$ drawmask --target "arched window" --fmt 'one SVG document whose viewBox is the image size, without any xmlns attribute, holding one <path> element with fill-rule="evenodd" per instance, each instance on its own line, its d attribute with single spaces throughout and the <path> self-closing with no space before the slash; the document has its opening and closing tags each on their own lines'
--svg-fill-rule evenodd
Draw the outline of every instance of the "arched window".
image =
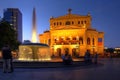
<svg viewBox="0 0 120 80">
<path fill-rule="evenodd" d="M 58 26 L 58 21 L 57 24 Z"/>
<path fill-rule="evenodd" d="M 86 21 L 83 22 L 86 24 Z"/>
<path fill-rule="evenodd" d="M 57 55 L 61 57 L 61 48 L 57 48 Z"/>
<path fill-rule="evenodd" d="M 56 24 L 57 23 L 54 23 L 54 27 Z"/>
<path fill-rule="evenodd" d="M 73 20 L 72 23 L 73 24 L 74 24 Z"/>
<path fill-rule="evenodd" d="M 77 56 L 77 52 L 76 48 L 73 48 L 72 51 L 72 56 Z"/>
<path fill-rule="evenodd" d="M 80 24 L 80 21 L 78 21 L 78 24 Z"/>
<path fill-rule="evenodd" d="M 83 38 L 81 36 L 79 39 L 80 44 L 83 44 Z"/>
<path fill-rule="evenodd" d="M 61 25 L 62 25 L 61 21 L 60 24 Z"/>
<path fill-rule="evenodd" d="M 58 39 L 54 39 L 55 43 L 57 40 Z"/>
<path fill-rule="evenodd" d="M 64 24 L 69 25 L 70 25 L 70 21 L 68 21 Z"/>
<path fill-rule="evenodd" d="M 76 40 L 76 37 L 73 37 L 73 40 Z"/>
<path fill-rule="evenodd" d="M 90 38 L 87 38 L 87 45 L 90 45 Z"/>
<path fill-rule="evenodd" d="M 69 36 L 68 38 L 67 36 L 66 40 L 70 40 Z"/>
<path fill-rule="evenodd" d="M 81 21 L 81 24 L 83 24 L 83 21 Z"/>
<path fill-rule="evenodd" d="M 69 48 L 64 48 L 65 54 L 67 54 L 65 53 L 69 54 Z"/>
</svg>

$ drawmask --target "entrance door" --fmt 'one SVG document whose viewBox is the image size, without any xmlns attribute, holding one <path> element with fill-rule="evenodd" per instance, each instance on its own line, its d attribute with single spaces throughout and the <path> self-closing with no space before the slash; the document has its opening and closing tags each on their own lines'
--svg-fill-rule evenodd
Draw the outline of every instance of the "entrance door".
<svg viewBox="0 0 120 80">
<path fill-rule="evenodd" d="M 77 48 L 73 48 L 72 51 L 72 56 L 75 57 L 76 57 L 77 54 L 76 49 Z"/>
<path fill-rule="evenodd" d="M 61 56 L 61 49 L 59 48 L 57 48 L 57 53 L 60 58 Z"/>
<path fill-rule="evenodd" d="M 68 53 L 69 55 L 69 48 L 65 48 L 64 51 L 65 49 L 65 54 Z"/>
</svg>

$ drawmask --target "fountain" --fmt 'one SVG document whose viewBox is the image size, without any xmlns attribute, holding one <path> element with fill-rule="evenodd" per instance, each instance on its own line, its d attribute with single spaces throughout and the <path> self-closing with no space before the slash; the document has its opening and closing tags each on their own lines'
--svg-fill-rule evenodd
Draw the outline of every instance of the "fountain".
<svg viewBox="0 0 120 80">
<path fill-rule="evenodd" d="M 49 47 L 48 45 L 40 43 L 23 43 L 23 44 L 19 46 L 19 60 L 30 61 L 44 61 L 51 60 L 51 57 Z"/>
<path fill-rule="evenodd" d="M 26 42 L 19 46 L 19 55 L 17 56 L 19 56 L 18 60 L 31 61 L 45 61 L 48 60 L 46 61 L 51 60 L 50 50 L 48 45 L 40 43 L 35 43 L 37 42 L 37 38 L 36 23 L 36 18 L 35 7 L 33 10 L 33 19 L 32 34 L 32 42 Z"/>
</svg>

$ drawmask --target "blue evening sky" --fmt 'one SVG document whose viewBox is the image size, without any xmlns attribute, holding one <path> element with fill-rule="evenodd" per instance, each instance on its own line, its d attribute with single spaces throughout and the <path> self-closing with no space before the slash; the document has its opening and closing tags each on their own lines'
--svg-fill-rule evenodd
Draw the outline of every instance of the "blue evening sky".
<svg viewBox="0 0 120 80">
<path fill-rule="evenodd" d="M 44 31 L 49 29 L 49 20 L 51 16 L 57 17 L 60 16 L 67 14 L 68 7 L 72 9 L 72 13 L 75 14 L 86 15 L 89 11 L 92 17 L 92 27 L 98 29 L 96 30 L 105 32 L 105 46 L 110 47 L 120 47 L 120 19 L 120 0 L 0 0 L 0 15 L 2 18 L 3 14 L 3 10 L 7 8 L 19 8 L 22 13 L 23 17 L 23 40 L 31 40 L 32 24 L 32 15 L 33 7 L 37 8 L 36 9 L 37 17 L 37 33 L 40 34 Z"/>
</svg>

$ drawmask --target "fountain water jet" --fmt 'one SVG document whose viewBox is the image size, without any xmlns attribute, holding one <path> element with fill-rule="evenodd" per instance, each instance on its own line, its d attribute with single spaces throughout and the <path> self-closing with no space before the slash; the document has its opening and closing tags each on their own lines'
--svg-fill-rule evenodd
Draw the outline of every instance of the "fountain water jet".
<svg viewBox="0 0 120 80">
<path fill-rule="evenodd" d="M 19 46 L 19 56 L 18 60 L 31 61 L 42 61 L 51 60 L 50 50 L 48 45 L 40 43 L 35 43 L 37 42 L 37 38 L 36 23 L 36 18 L 35 7 L 33 10 L 33 18 L 32 22 L 33 20 L 32 33 L 32 41 L 31 39 L 32 43 L 30 42 L 23 43 L 23 44 Z"/>
</svg>

